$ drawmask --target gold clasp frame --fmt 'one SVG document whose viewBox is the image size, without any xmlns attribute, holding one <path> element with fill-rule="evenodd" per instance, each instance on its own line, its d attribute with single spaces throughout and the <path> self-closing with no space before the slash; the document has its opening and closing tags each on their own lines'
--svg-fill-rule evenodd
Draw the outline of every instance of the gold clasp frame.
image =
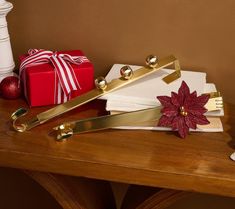
<svg viewBox="0 0 235 209">
<path fill-rule="evenodd" d="M 67 122 L 58 126 L 53 128 L 56 132 L 57 138 L 58 142 L 64 140 L 76 134 L 80 134 L 82 133 L 95 131 L 107 129 L 120 126 L 126 126 L 130 124 L 135 125 L 141 124 L 142 122 L 151 121 L 155 121 L 157 124 L 157 120 L 161 117 L 161 106 L 151 108 L 118 114 L 101 116 L 102 117 L 97 117 L 89 118 L 71 122 Z M 223 107 L 223 99 L 219 92 L 213 92 L 209 94 L 210 98 L 205 106 L 208 112 L 221 110 Z"/>
<path fill-rule="evenodd" d="M 168 84 L 181 77 L 179 61 L 172 55 L 159 60 L 153 55 L 149 55 L 146 59 L 146 66 L 139 69 L 133 72 L 130 66 L 125 66 L 120 69 L 121 78 L 115 79 L 108 83 L 106 81 L 104 77 L 100 77 L 95 80 L 96 89 L 94 89 L 88 92 L 65 103 L 52 108 L 37 115 L 31 119 L 22 123 L 17 123 L 19 118 L 27 114 L 27 109 L 21 108 L 14 112 L 11 117 L 13 121 L 13 126 L 15 130 L 19 132 L 23 132 L 46 122 L 51 119 L 55 118 L 55 117 L 74 109 L 99 97 L 104 95 L 133 82 L 140 79 L 161 69 L 174 64 L 175 71 L 172 73 L 164 77 L 162 80 Z"/>
</svg>

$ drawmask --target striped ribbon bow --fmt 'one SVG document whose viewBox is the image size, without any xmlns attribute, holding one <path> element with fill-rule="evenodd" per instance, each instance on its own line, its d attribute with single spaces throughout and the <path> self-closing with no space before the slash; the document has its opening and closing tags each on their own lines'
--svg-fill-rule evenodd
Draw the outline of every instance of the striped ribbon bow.
<svg viewBox="0 0 235 209">
<path fill-rule="evenodd" d="M 85 62 L 89 62 L 89 60 L 84 56 L 72 56 L 68 54 L 64 54 L 45 50 L 39 49 L 41 50 L 35 49 L 30 49 L 28 52 L 29 57 L 28 55 L 21 63 L 19 72 L 21 76 L 24 69 L 28 67 L 39 65 L 47 63 L 52 63 L 54 67 L 55 73 L 55 96 L 54 103 L 57 104 L 68 101 L 71 97 L 71 92 L 75 90 L 77 90 L 81 88 L 77 79 L 75 75 L 74 70 L 70 64 L 70 63 L 78 65 Z"/>
</svg>

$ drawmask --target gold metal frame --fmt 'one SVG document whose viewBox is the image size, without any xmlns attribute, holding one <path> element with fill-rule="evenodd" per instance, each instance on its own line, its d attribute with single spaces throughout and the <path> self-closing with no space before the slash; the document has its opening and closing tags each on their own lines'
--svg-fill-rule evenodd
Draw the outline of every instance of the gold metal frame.
<svg viewBox="0 0 235 209">
<path fill-rule="evenodd" d="M 146 67 L 143 67 L 133 72 L 131 68 L 128 66 L 123 67 L 120 71 L 121 73 L 121 77 L 113 80 L 109 83 L 102 77 L 96 78 L 95 83 L 97 88 L 90 91 L 63 104 L 61 104 L 37 115 L 31 119 L 22 123 L 18 123 L 18 119 L 26 114 L 27 114 L 27 109 L 21 108 L 14 112 L 11 116 L 13 122 L 13 126 L 15 130 L 19 132 L 23 132 L 41 124 L 45 123 L 45 122 L 82 105 L 103 95 L 122 87 L 126 85 L 142 78 L 150 74 L 168 66 L 174 64 L 175 71 L 162 79 L 167 83 L 170 83 L 177 79 L 181 76 L 179 61 L 172 55 L 165 58 L 158 60 L 154 55 L 149 55 L 146 59 Z"/>
<path fill-rule="evenodd" d="M 63 140 L 68 138 L 74 134 L 78 134 L 82 133 L 89 132 L 106 129 L 114 127 L 123 126 L 127 126 L 131 124 L 139 123 L 147 121 L 151 121 L 158 120 L 160 116 L 161 107 L 155 107 L 157 108 L 152 108 L 136 111 L 112 115 L 108 115 L 99 117 L 90 118 L 82 120 L 62 124 L 54 128 L 57 132 L 57 140 Z"/>
<path fill-rule="evenodd" d="M 157 106 L 159 107 L 144 109 L 142 110 L 123 113 L 112 115 L 108 115 L 104 116 L 85 119 L 71 122 L 67 122 L 60 125 L 54 128 L 57 133 L 57 140 L 61 141 L 66 139 L 73 135 L 82 133 L 95 131 L 107 129 L 114 127 L 123 126 L 133 125 L 137 125 L 147 121 L 156 121 L 160 118 L 161 114 L 161 106 Z M 210 98 L 205 106 L 208 111 L 215 111 L 223 109 L 223 100 L 219 92 L 213 92 L 209 94 Z"/>
</svg>

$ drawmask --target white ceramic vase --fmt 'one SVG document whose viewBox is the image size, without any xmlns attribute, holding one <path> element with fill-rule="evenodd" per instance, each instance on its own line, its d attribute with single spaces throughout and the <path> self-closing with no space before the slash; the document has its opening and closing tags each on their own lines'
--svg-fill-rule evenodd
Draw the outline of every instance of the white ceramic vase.
<svg viewBox="0 0 235 209">
<path fill-rule="evenodd" d="M 12 10 L 13 6 L 11 3 L 4 0 L 0 0 L 0 81 L 5 77 L 11 75 L 13 75 L 13 72 L 15 65 L 13 58 L 12 50 L 8 30 L 6 18 L 6 15 Z"/>
</svg>

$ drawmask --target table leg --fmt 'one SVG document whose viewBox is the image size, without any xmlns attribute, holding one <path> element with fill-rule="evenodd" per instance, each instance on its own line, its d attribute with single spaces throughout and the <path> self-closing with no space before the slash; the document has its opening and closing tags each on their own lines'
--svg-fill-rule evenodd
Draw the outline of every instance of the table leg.
<svg viewBox="0 0 235 209">
<path fill-rule="evenodd" d="M 121 209 L 165 209 L 169 206 L 174 203 L 178 200 L 192 193 L 188 192 L 187 192 L 169 189 L 165 189 L 149 187 L 133 185 L 131 186 L 130 186 L 123 201 L 123 203 Z"/>
<path fill-rule="evenodd" d="M 25 173 L 37 182 L 51 194 L 61 206 L 65 209 L 116 209 L 114 197 L 109 182 L 97 180 L 89 179 L 81 177 L 75 177 L 56 174 L 49 173 L 45 173 L 33 171 L 29 171 L 25 171 Z"/>
</svg>

